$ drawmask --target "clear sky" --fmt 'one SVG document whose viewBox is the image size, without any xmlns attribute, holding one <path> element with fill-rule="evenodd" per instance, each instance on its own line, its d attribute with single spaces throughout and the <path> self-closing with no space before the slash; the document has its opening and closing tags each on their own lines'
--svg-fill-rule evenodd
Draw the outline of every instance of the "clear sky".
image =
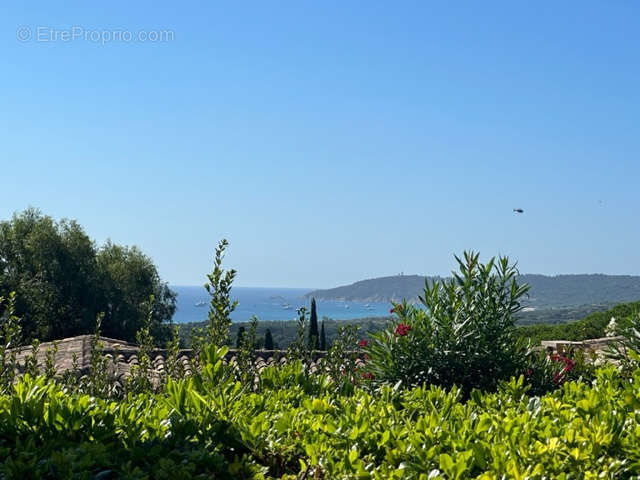
<svg viewBox="0 0 640 480">
<path fill-rule="evenodd" d="M 48 215 L 78 219 L 92 238 L 139 246 L 157 263 L 163 278 L 173 284 L 203 284 L 217 240 L 226 236 L 231 243 L 226 263 L 238 269 L 238 286 L 330 287 L 372 277 L 399 273 L 446 274 L 454 267 L 453 254 L 472 248 L 485 256 L 504 254 L 518 260 L 521 272 L 640 274 L 640 3 L 632 0 L 541 2 L 486 1 L 448 2 L 301 1 L 279 2 L 17 2 L 0 10 L 0 219 L 33 205 Z M 521 216 L 511 212 L 516 206 L 526 210 Z"/>
</svg>

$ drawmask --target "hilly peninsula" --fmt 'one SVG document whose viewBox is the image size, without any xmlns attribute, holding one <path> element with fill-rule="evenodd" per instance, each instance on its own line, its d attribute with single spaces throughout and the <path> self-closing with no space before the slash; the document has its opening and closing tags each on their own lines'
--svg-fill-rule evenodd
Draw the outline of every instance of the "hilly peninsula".
<svg viewBox="0 0 640 480">
<path fill-rule="evenodd" d="M 640 300 L 640 276 L 592 274 L 573 274 L 549 276 L 536 274 L 524 274 L 519 276 L 519 282 L 531 285 L 529 296 L 524 303 L 531 308 L 546 308 L 567 307 L 581 305 L 605 305 Z M 324 300 L 375 302 L 396 302 L 405 299 L 412 302 L 418 301 L 418 296 L 422 294 L 426 281 L 430 282 L 441 277 L 429 277 L 418 275 L 397 275 L 359 281 L 349 285 L 309 292 L 306 296 Z"/>
</svg>

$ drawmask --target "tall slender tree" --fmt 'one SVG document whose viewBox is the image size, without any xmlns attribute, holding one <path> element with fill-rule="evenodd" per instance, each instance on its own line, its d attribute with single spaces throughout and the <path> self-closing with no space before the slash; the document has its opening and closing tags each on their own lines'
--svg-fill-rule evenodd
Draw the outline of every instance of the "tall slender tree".
<svg viewBox="0 0 640 480">
<path fill-rule="evenodd" d="M 264 346 L 265 350 L 273 350 L 274 348 L 274 344 L 272 334 L 270 330 L 271 329 L 267 329 L 265 333 L 265 337 Z"/>
<path fill-rule="evenodd" d="M 311 304 L 310 321 L 308 343 L 309 341 L 309 347 L 313 350 L 319 349 L 319 338 L 318 321 L 316 307 L 316 303 L 315 298 L 311 298 Z"/>
<path fill-rule="evenodd" d="M 319 348 L 322 352 L 327 350 L 326 342 L 325 327 L 324 317 L 321 323 L 320 337 L 319 342 Z"/>
<path fill-rule="evenodd" d="M 246 334 L 246 330 L 244 326 L 240 326 L 237 332 L 236 343 L 236 348 L 240 348 L 242 344 L 243 338 Z"/>
</svg>

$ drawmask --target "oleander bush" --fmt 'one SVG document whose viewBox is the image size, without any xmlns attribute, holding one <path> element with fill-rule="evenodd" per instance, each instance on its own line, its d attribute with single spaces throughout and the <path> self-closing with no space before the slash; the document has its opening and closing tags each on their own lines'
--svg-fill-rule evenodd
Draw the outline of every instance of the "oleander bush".
<svg viewBox="0 0 640 480">
<path fill-rule="evenodd" d="M 609 334 L 622 337 L 622 340 L 609 346 L 607 353 L 608 357 L 617 363 L 622 373 L 628 375 L 632 372 L 640 367 L 640 311 L 636 310 L 632 315 L 618 319 L 612 317 L 609 324 Z"/>
<path fill-rule="evenodd" d="M 465 252 L 463 259 L 456 257 L 459 267 L 451 279 L 426 284 L 420 307 L 404 303 L 394 304 L 395 319 L 385 331 L 374 333 L 366 349 L 368 376 L 375 382 L 393 383 L 400 381 L 406 385 L 435 385 L 450 388 L 457 384 L 466 395 L 473 389 L 494 390 L 500 381 L 525 373 L 528 368 L 528 346 L 515 336 L 515 314 L 522 309 L 520 300 L 528 291 L 528 285 L 518 285 L 517 270 L 506 257 L 493 258 L 486 264 L 482 264 L 477 253 Z"/>
</svg>

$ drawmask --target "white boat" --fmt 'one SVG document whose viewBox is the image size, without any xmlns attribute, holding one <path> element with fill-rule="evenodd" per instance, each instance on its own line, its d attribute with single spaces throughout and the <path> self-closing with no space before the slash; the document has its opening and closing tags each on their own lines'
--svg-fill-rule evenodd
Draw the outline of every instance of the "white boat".
<svg viewBox="0 0 640 480">
<path fill-rule="evenodd" d="M 196 303 L 195 304 L 196 307 L 201 307 L 206 305 L 206 302 L 204 301 L 200 301 Z"/>
</svg>

